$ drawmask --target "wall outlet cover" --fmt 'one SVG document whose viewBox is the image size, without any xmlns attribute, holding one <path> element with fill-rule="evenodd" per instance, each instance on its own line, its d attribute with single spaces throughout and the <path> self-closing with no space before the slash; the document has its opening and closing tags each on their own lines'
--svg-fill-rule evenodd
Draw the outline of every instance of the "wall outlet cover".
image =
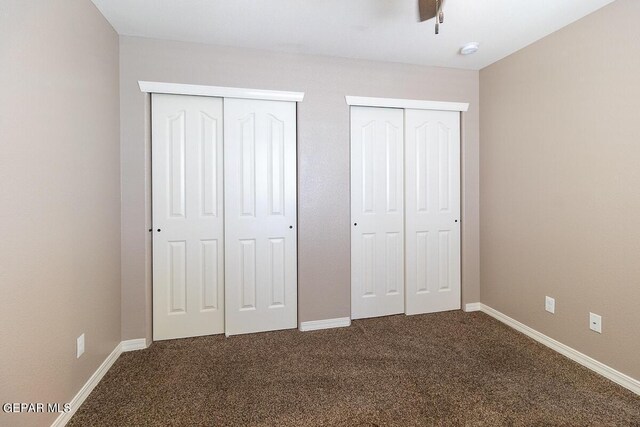
<svg viewBox="0 0 640 427">
<path fill-rule="evenodd" d="M 596 331 L 594 332 L 602 333 L 602 317 L 599 315 L 592 313 L 590 313 L 589 325 L 591 330 Z"/>
<path fill-rule="evenodd" d="M 547 296 L 545 298 L 545 309 L 546 311 L 551 313 L 555 313 L 555 299 L 551 297 Z"/>
<path fill-rule="evenodd" d="M 77 358 L 78 358 L 84 353 L 85 349 L 85 337 L 84 333 L 78 337 L 77 340 Z"/>
</svg>

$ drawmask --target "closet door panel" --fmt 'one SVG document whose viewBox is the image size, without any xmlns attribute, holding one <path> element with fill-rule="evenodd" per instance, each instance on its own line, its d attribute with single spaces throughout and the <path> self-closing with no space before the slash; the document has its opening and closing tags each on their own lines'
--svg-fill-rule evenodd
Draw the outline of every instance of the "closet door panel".
<svg viewBox="0 0 640 427">
<path fill-rule="evenodd" d="M 406 220 L 406 314 L 414 314 L 460 309 L 460 130 L 459 113 L 427 110 L 405 110 Z"/>
<path fill-rule="evenodd" d="M 403 111 L 399 109 L 360 107 L 351 107 L 351 254 L 351 310 L 353 319 L 404 313 L 404 251 L 403 208 L 404 200 L 403 177 Z"/>
<path fill-rule="evenodd" d="M 153 236 L 153 340 L 159 340 L 220 333 L 224 331 L 223 201 L 222 124 L 222 99 L 191 96 L 152 94 L 152 194 Z"/>
<path fill-rule="evenodd" d="M 265 101 L 240 99 L 224 99 L 225 119 L 225 232 L 226 334 L 231 335 L 297 327 L 296 156 L 296 106 L 294 102 Z"/>
</svg>

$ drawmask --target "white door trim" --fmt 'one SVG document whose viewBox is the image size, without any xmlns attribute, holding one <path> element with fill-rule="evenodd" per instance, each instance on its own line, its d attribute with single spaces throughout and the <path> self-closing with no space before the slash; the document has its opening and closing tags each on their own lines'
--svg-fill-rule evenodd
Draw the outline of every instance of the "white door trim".
<svg viewBox="0 0 640 427">
<path fill-rule="evenodd" d="M 172 83 L 144 81 L 138 81 L 139 87 L 142 92 L 151 93 L 190 95 L 229 98 L 284 101 L 302 102 L 305 92 L 296 92 L 242 88 L 199 85 Z"/>
<path fill-rule="evenodd" d="M 401 99 L 349 96 L 345 96 L 346 103 L 351 106 L 387 107 L 388 108 L 421 109 L 426 110 L 453 111 L 464 112 L 468 111 L 469 103 L 446 102 L 422 100 Z"/>
</svg>

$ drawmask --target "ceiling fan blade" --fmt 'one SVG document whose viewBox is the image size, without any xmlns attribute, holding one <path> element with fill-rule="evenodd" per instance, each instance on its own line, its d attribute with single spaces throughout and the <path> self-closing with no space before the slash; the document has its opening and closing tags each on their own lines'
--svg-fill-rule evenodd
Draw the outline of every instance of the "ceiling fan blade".
<svg viewBox="0 0 640 427">
<path fill-rule="evenodd" d="M 436 0 L 418 0 L 419 10 L 420 22 L 422 22 L 431 19 L 436 16 L 437 11 L 436 10 Z"/>
</svg>

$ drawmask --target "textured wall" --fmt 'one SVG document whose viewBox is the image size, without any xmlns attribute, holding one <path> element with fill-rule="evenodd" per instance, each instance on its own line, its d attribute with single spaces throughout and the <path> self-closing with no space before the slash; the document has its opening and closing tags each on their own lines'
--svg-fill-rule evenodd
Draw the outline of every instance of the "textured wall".
<svg viewBox="0 0 640 427">
<path fill-rule="evenodd" d="M 345 95 L 373 96 L 471 102 L 470 111 L 463 116 L 463 298 L 466 303 L 479 301 L 478 208 L 478 121 L 478 72 L 314 56 L 292 55 L 206 45 L 126 37 L 120 37 L 123 205 L 122 209 L 123 241 L 122 253 L 123 271 L 123 339 L 150 337 L 151 314 L 150 247 L 149 151 L 148 97 L 138 90 L 137 80 L 300 91 L 307 93 L 298 110 L 298 254 L 299 320 L 305 321 L 350 316 L 349 109 L 344 100 Z"/>
<path fill-rule="evenodd" d="M 2 290 L 0 340 L 0 402 L 69 402 L 120 341 L 120 197 L 118 67 L 118 36 L 89 0 L 4 0 L 0 7 L 0 88 L 0 207 L 0 286 Z M 10 415 L 0 412 L 0 426 L 49 425 L 58 414 L 34 414 Z M 85 332 L 86 352 L 79 360 L 75 356 L 76 337 Z"/>
<path fill-rule="evenodd" d="M 482 302 L 569 346 L 636 378 L 640 378 L 640 314 L 638 307 L 640 291 L 640 128 L 637 121 L 640 108 L 640 25 L 640 3 L 636 0 L 620 0 L 481 71 L 481 298 Z M 603 316 L 603 335 L 589 331 L 588 320 L 590 310 Z M 544 295 L 556 297 L 556 315 L 544 312 Z"/>
</svg>

